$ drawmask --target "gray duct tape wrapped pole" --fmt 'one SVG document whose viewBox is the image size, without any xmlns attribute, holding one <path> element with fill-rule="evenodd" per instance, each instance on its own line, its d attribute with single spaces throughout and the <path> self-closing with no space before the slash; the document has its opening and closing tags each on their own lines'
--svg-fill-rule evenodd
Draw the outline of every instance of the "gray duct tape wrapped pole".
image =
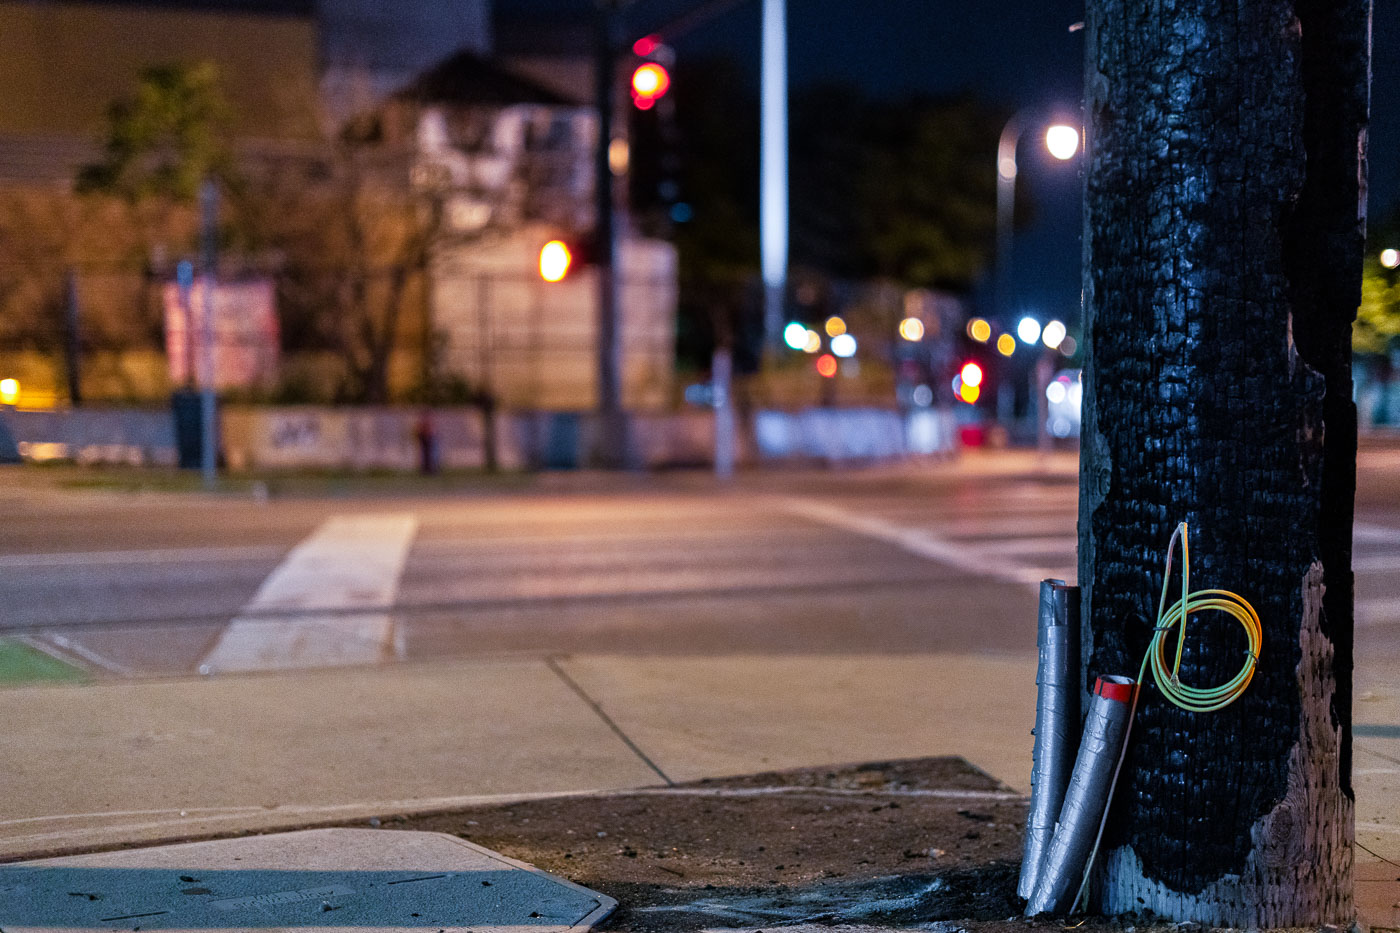
<svg viewBox="0 0 1400 933">
<path fill-rule="evenodd" d="M 1121 752 L 1130 714 L 1135 680 L 1122 676 L 1103 676 L 1096 682 L 1078 754 L 1060 815 L 1043 866 L 1026 910 L 1026 917 L 1045 913 L 1059 914 L 1069 910 L 1081 884 L 1086 862 L 1097 835 Z"/>
<path fill-rule="evenodd" d="M 1071 776 L 1080 735 L 1079 700 L 1080 691 L 1079 588 L 1061 580 L 1047 579 L 1040 583 L 1038 630 L 1038 692 L 1033 751 L 1032 789 L 1018 890 L 1019 897 L 1029 899 L 1039 876 Z"/>
</svg>

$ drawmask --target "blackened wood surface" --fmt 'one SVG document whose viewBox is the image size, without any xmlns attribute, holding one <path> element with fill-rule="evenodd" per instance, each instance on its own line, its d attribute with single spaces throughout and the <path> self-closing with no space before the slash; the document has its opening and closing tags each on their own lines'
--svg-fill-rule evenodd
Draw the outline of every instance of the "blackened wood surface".
<svg viewBox="0 0 1400 933">
<path fill-rule="evenodd" d="M 1152 689 L 1145 693 L 1105 847 L 1132 845 L 1146 877 L 1188 894 L 1243 868 L 1252 848 L 1250 829 L 1284 797 L 1300 725 L 1299 663 L 1304 578 L 1318 561 L 1328 588 L 1321 627 L 1337 648 L 1334 719 L 1343 726 L 1342 781 L 1348 781 L 1351 625 L 1350 539 L 1356 432 L 1347 346 L 1359 288 L 1369 5 L 1365 0 L 1203 2 L 1090 0 L 1086 73 L 1088 124 L 1085 266 L 1087 354 L 1081 476 L 1080 561 L 1087 679 L 1102 673 L 1136 674 L 1151 633 L 1167 539 L 1178 520 L 1191 522 L 1193 586 L 1235 589 L 1253 603 L 1264 620 L 1263 658 L 1245 698 L 1218 713 L 1193 715 L 1170 706 Z M 1209 614 L 1193 619 L 1182 666 L 1182 682 L 1202 686 L 1224 683 L 1241 667 L 1245 641 L 1237 623 Z"/>
</svg>

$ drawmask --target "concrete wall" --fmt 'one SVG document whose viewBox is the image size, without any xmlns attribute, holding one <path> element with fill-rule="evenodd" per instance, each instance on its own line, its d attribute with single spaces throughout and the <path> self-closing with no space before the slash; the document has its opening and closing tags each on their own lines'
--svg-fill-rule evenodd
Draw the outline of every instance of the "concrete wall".
<svg viewBox="0 0 1400 933">
<path fill-rule="evenodd" d="M 418 427 L 423 416 L 422 410 L 407 408 L 325 408 L 310 406 L 224 408 L 221 431 L 224 457 L 230 469 L 301 468 L 414 470 L 419 465 Z M 450 469 L 478 468 L 484 465 L 484 424 L 480 411 L 470 408 L 436 409 L 429 415 L 442 467 Z M 528 466 L 515 420 L 507 415 L 498 417 L 498 454 L 501 467 L 512 469 Z"/>
<path fill-rule="evenodd" d="M 338 408 L 314 406 L 227 406 L 220 411 L 222 454 L 230 470 L 277 469 L 415 470 L 420 462 L 417 432 L 423 412 L 414 408 Z M 752 435 L 740 429 L 738 452 L 739 462 L 772 461 L 867 462 L 951 451 L 957 445 L 952 415 L 926 409 L 906 416 L 894 411 L 871 409 L 814 409 L 796 413 L 761 411 L 755 415 Z M 169 410 L 86 409 L 0 412 L 0 418 L 26 461 L 62 459 L 88 463 L 175 464 L 174 424 Z M 499 413 L 496 420 L 498 461 L 505 469 L 568 469 L 586 466 L 599 431 L 595 415 L 572 412 Z M 636 467 L 705 466 L 713 462 L 714 416 L 710 410 L 698 409 L 674 413 L 631 415 L 629 435 Z M 476 408 L 440 408 L 430 413 L 441 465 L 449 469 L 481 468 L 485 461 L 483 415 Z"/>
<path fill-rule="evenodd" d="M 799 412 L 761 411 L 755 416 L 754 439 L 759 456 L 765 460 L 808 459 L 826 462 L 889 460 L 908 456 L 946 453 L 956 449 L 956 423 L 951 413 L 930 409 L 919 410 L 907 414 L 881 409 L 838 409 L 816 408 Z"/>
</svg>

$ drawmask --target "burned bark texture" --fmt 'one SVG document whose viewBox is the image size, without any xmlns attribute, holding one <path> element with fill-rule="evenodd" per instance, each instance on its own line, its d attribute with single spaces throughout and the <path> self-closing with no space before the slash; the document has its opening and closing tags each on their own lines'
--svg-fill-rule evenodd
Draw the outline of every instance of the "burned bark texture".
<svg viewBox="0 0 1400 933">
<path fill-rule="evenodd" d="M 1253 682 L 1241 700 L 1216 713 L 1188 714 L 1146 689 L 1106 835 L 1095 897 L 1107 912 L 1148 911 L 1177 919 L 1246 927 L 1338 922 L 1352 919 L 1350 745 L 1352 586 L 1350 549 L 1357 427 L 1351 389 L 1349 333 L 1359 298 L 1369 74 L 1369 0 L 1245 0 L 1225 5 L 1183 0 L 1090 0 L 1086 56 L 1085 379 L 1079 532 L 1085 688 L 1097 674 L 1136 674 L 1152 633 L 1166 543 L 1177 521 L 1191 523 L 1193 588 L 1235 589 L 1257 608 L 1264 624 L 1263 650 Z M 1229 680 L 1244 662 L 1245 640 L 1238 623 L 1210 612 L 1192 618 L 1180 671 L 1183 683 L 1209 687 Z"/>
</svg>

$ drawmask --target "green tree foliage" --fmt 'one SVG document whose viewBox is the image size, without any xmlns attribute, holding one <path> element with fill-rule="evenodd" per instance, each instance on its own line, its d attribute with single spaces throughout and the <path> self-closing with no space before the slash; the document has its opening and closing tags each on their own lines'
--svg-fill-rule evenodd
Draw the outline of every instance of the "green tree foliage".
<svg viewBox="0 0 1400 933">
<path fill-rule="evenodd" d="M 1395 339 L 1400 336 L 1400 277 L 1395 270 L 1386 270 L 1372 254 L 1366 260 L 1363 267 L 1361 301 L 1352 331 L 1352 346 L 1355 353 L 1382 355 L 1388 353 Z"/>
<path fill-rule="evenodd" d="M 1396 338 L 1400 336 L 1400 269 L 1386 269 L 1379 260 L 1382 249 L 1396 248 L 1400 241 L 1400 208 L 1393 208 L 1371 222 L 1367 237 L 1368 242 L 1363 266 L 1361 300 L 1352 331 L 1352 348 L 1356 354 L 1381 356 L 1386 355 L 1397 346 Z"/>
<path fill-rule="evenodd" d="M 103 159 L 80 170 L 77 181 L 78 191 L 117 194 L 133 201 L 155 196 L 179 203 L 193 202 L 205 177 L 230 178 L 232 163 L 227 130 L 229 107 L 220 86 L 218 70 L 212 62 L 152 66 L 142 71 L 135 93 L 111 103 L 103 141 Z"/>
<path fill-rule="evenodd" d="M 794 102 L 791 136 L 792 190 L 792 254 L 793 262 L 849 279 L 887 278 L 903 285 L 967 290 L 982 272 L 989 257 L 995 223 L 995 180 L 991 165 L 1001 120 L 988 107 L 969 97 L 946 100 L 922 98 L 891 103 L 872 101 L 852 89 L 824 88 L 801 95 Z"/>
<path fill-rule="evenodd" d="M 801 92 L 792 100 L 789 132 L 791 265 L 820 277 L 851 280 L 886 279 L 904 286 L 967 290 L 984 271 L 990 257 L 995 228 L 995 150 L 1004 115 L 970 96 L 879 101 L 852 87 L 828 86 Z M 632 209 L 647 233 L 672 237 L 680 253 L 681 297 L 678 352 L 681 360 L 703 368 L 711 345 L 729 342 L 742 369 L 759 326 L 758 263 L 759 100 L 737 67 L 724 60 L 689 60 L 675 67 L 673 118 L 664 107 L 633 115 Z M 662 190 L 667 180 L 678 182 L 675 199 L 689 207 L 690 219 L 676 224 L 667 219 L 672 199 Z M 1023 196 L 1018 214 L 1030 208 Z"/>
</svg>

